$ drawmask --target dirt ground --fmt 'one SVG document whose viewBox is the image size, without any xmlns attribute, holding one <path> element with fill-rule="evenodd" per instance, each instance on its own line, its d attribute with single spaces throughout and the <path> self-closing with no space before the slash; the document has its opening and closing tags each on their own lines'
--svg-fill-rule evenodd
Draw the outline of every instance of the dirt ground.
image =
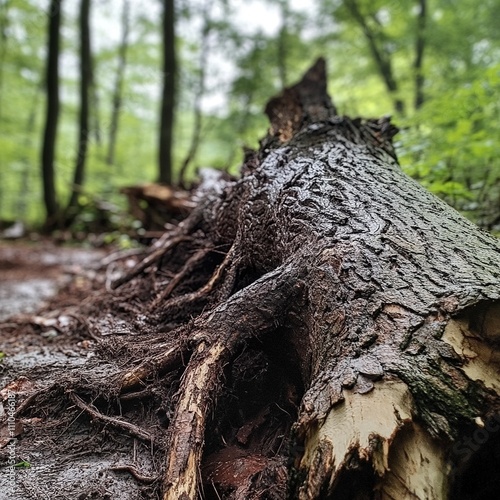
<svg viewBox="0 0 500 500">
<path fill-rule="evenodd" d="M 76 417 L 74 412 L 67 416 L 65 424 L 47 419 L 40 429 L 40 418 L 14 418 L 15 426 L 5 425 L 6 419 L 23 404 L 29 394 L 57 383 L 58 377 L 86 364 L 91 365 L 94 357 L 93 342 L 86 329 L 75 328 L 76 316 L 71 316 L 93 292 L 94 280 L 100 261 L 106 255 L 103 250 L 60 247 L 47 242 L 38 244 L 24 243 L 0 243 L 0 418 L 4 423 L 0 427 L 0 499 L 74 499 L 101 498 L 117 499 L 154 498 L 154 494 L 143 485 L 153 482 L 146 476 L 139 482 L 132 474 L 151 465 L 150 448 L 137 441 L 110 435 L 102 427 L 94 428 Z M 106 368 L 100 368 L 103 374 L 95 374 L 107 377 Z M 130 457 L 134 457 L 134 463 L 130 465 Z"/>
<path fill-rule="evenodd" d="M 49 242 L 35 243 L 10 243 L 0 242 L 0 322 L 9 317 L 21 313 L 31 313 L 42 306 L 44 301 L 54 296 L 61 287 L 73 276 L 80 274 L 85 270 L 91 270 L 93 264 L 99 261 L 105 254 L 103 250 L 75 248 L 56 246 Z"/>
<path fill-rule="evenodd" d="M 132 363 L 158 354 L 175 330 L 168 323 L 157 332 L 153 331 L 144 311 L 143 294 L 149 302 L 154 279 L 145 278 L 115 292 L 110 285 L 126 268 L 133 268 L 141 253 L 120 254 L 119 264 L 104 251 L 59 247 L 46 243 L 40 245 L 0 244 L 0 499 L 53 499 L 159 499 L 165 464 L 165 436 L 174 410 L 170 403 L 179 386 L 183 366 L 175 367 L 171 373 L 149 380 L 146 389 L 120 394 L 114 383 Z M 281 491 L 286 480 L 284 458 L 266 459 L 267 449 L 273 457 L 281 447 L 290 446 L 285 440 L 296 404 L 295 392 L 287 385 L 290 373 L 282 348 L 264 353 L 250 342 L 236 365 L 227 376 L 235 382 L 219 402 L 219 409 L 209 423 L 207 451 L 201 465 L 204 476 L 203 497 L 207 500 L 222 499 L 217 488 L 233 490 L 272 463 L 278 475 L 269 475 L 266 498 L 282 498 L 272 494 L 273 487 Z M 219 438 L 224 433 L 229 444 L 221 449 Z M 192 284 L 196 290 L 200 285 L 196 280 Z M 159 274 L 161 280 L 172 276 Z M 242 407 L 233 405 L 237 399 Z"/>
</svg>

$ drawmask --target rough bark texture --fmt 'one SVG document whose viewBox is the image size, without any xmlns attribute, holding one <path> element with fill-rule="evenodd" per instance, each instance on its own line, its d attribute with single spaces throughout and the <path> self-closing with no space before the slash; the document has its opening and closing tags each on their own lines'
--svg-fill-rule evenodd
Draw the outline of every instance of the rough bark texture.
<svg viewBox="0 0 500 500">
<path fill-rule="evenodd" d="M 197 206 L 185 220 L 161 237 L 137 266 L 108 284 L 130 302 L 114 313 L 128 312 L 137 334 L 124 348 L 125 357 L 108 345 L 109 358 L 122 359 L 109 392 L 123 402 L 155 396 L 153 409 L 166 426 L 161 487 L 163 499 L 212 498 L 252 499 L 379 498 L 443 499 L 470 482 L 471 453 L 463 452 L 463 441 L 479 429 L 488 429 L 500 406 L 497 343 L 500 336 L 500 245 L 406 176 L 399 167 L 390 141 L 396 131 L 387 119 L 364 120 L 338 116 L 326 92 L 325 63 L 320 59 L 301 81 L 267 104 L 272 126 L 258 153 L 248 154 L 239 180 L 206 172 L 195 196 Z M 143 432 L 123 421 L 123 417 L 111 423 L 144 440 Z M 95 391 L 74 383 L 70 389 L 96 401 Z M 94 419 L 100 416 L 91 407 L 87 411 Z M 473 448 L 485 454 L 489 445 Z M 101 416 L 104 425 L 111 417 Z"/>
</svg>

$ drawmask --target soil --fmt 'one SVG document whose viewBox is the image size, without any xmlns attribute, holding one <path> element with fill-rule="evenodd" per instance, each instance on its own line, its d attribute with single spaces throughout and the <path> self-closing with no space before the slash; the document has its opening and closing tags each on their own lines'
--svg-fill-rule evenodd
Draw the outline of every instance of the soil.
<svg viewBox="0 0 500 500">
<path fill-rule="evenodd" d="M 80 335 L 74 327 L 75 318 L 72 314 L 94 291 L 96 274 L 100 261 L 107 254 L 103 250 L 60 247 L 47 242 L 37 244 L 17 243 L 0 243 L 0 416 L 12 408 L 17 409 L 32 391 L 55 385 L 62 372 L 69 373 L 76 367 L 93 362 L 92 341 L 83 328 Z M 104 429 L 85 426 L 72 415 L 66 417 L 66 426 L 54 433 L 50 432 L 51 419 L 46 420 L 43 432 L 37 429 L 38 418 L 16 419 L 14 429 L 0 428 L 0 499 L 116 498 L 125 499 L 140 498 L 142 485 L 133 476 L 141 467 L 148 447 L 134 441 L 132 453 L 128 442 L 114 435 L 112 441 Z M 131 456 L 135 457 L 134 469 L 123 462 Z M 13 460 L 17 467 L 9 467 Z"/>
<path fill-rule="evenodd" d="M 38 244 L 16 243 L 0 243 L 0 322 L 9 317 L 21 313 L 31 313 L 40 308 L 46 300 L 54 296 L 61 287 L 68 283 L 71 277 L 90 267 L 106 254 L 103 250 L 54 246 L 50 241 Z"/>
<path fill-rule="evenodd" d="M 119 256 L 116 268 L 112 258 L 119 255 L 91 249 L 63 248 L 47 243 L 39 245 L 0 244 L 0 421 L 0 499 L 159 499 L 164 471 L 165 435 L 174 410 L 169 402 L 178 390 L 182 366 L 148 382 L 147 388 L 116 397 L 114 379 L 124 368 L 161 353 L 176 327 L 176 314 L 174 309 L 169 321 L 156 330 L 141 313 L 159 284 L 172 276 L 156 272 L 151 279 L 138 279 L 113 291 L 113 282 L 141 259 L 141 255 Z M 276 453 L 289 445 L 285 441 L 298 401 L 294 382 L 290 380 L 292 369 L 282 360 L 289 357 L 269 346 L 265 353 L 250 341 L 238 360 L 238 372 L 230 371 L 225 375 L 232 381 L 210 424 L 205 457 L 201 466 L 206 481 L 203 487 L 205 499 L 218 499 L 222 490 L 231 491 L 247 484 L 249 477 L 268 469 L 268 479 L 280 492 L 286 483 L 285 463 Z M 204 273 L 211 273 L 221 259 L 216 251 L 213 258 L 202 252 L 205 262 Z M 178 287 L 181 292 L 196 290 L 200 285 L 196 279 Z M 170 258 L 169 263 L 174 265 L 187 252 L 181 251 Z M 6 421 L 13 410 L 17 412 L 12 429 Z M 227 448 L 220 449 L 221 434 L 228 442 Z M 205 276 L 198 270 L 199 279 Z"/>
</svg>

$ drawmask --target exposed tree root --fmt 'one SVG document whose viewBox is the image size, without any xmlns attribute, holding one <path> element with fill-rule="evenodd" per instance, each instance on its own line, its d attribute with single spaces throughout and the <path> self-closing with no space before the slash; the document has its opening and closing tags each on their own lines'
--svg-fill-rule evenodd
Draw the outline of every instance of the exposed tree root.
<svg viewBox="0 0 500 500">
<path fill-rule="evenodd" d="M 148 358 L 138 366 L 120 376 L 120 391 L 123 393 L 139 386 L 145 386 L 147 379 L 157 376 L 172 368 L 180 363 L 182 359 L 183 350 L 180 344 L 175 343 L 170 347 L 160 354 L 154 357 Z"/>
<path fill-rule="evenodd" d="M 131 465 L 117 465 L 110 468 L 110 470 L 117 471 L 123 471 L 128 472 L 138 481 L 142 483 L 149 484 L 153 483 L 158 480 L 158 477 L 147 476 L 139 472 L 135 466 Z"/>
<path fill-rule="evenodd" d="M 190 275 L 204 260 L 205 258 L 212 250 L 211 248 L 204 248 L 195 252 L 186 262 L 182 268 L 171 280 L 168 284 L 157 296 L 150 305 L 150 310 L 154 311 L 157 310 L 160 305 L 168 299 L 174 290 L 185 277 Z"/>
<path fill-rule="evenodd" d="M 223 365 L 227 357 L 227 351 L 224 345 L 219 342 L 212 346 L 202 343 L 197 348 L 195 353 L 191 359 L 184 375 L 174 417 L 169 429 L 169 436 L 167 446 L 166 472 L 164 483 L 164 500 L 174 500 L 196 498 L 199 485 L 199 466 L 203 449 L 205 425 L 207 417 L 210 413 L 211 400 L 214 396 L 214 389 L 218 385 L 223 369 Z"/>
<path fill-rule="evenodd" d="M 183 377 L 175 413 L 169 428 L 167 466 L 165 480 L 165 499 L 194 498 L 199 487 L 199 465 L 203 448 L 206 419 L 214 409 L 214 404 L 222 388 L 220 381 L 225 364 L 232 358 L 239 347 L 246 341 L 274 328 L 273 324 L 269 324 L 270 319 L 277 316 L 279 311 L 283 313 L 290 298 L 299 288 L 294 287 L 297 274 L 290 273 L 288 266 L 270 273 L 230 299 L 227 303 L 220 305 L 212 312 L 199 318 L 195 323 L 201 326 L 190 338 L 199 343 L 189 362 Z"/>
<path fill-rule="evenodd" d="M 189 240 L 188 236 L 180 235 L 170 238 L 168 238 L 163 241 L 146 257 L 141 261 L 129 272 L 113 281 L 110 286 L 112 290 L 113 290 L 133 279 L 159 260 L 169 251 L 177 246 L 181 242 Z"/>
<path fill-rule="evenodd" d="M 69 398 L 75 405 L 94 419 L 98 421 L 112 426 L 118 429 L 126 432 L 132 436 L 137 438 L 149 444 L 152 444 L 152 437 L 149 433 L 138 427 L 128 422 L 112 417 L 107 416 L 102 414 L 96 409 L 86 403 L 77 395 L 73 393 L 69 393 Z"/>
</svg>

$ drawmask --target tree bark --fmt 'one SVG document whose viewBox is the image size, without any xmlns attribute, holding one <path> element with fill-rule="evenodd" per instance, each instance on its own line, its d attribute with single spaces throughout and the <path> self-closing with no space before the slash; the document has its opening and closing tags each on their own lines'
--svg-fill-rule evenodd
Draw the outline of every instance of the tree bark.
<svg viewBox="0 0 500 500">
<path fill-rule="evenodd" d="M 76 214 L 78 207 L 78 197 L 82 191 L 90 132 L 89 127 L 89 93 L 92 76 L 91 50 L 89 16 L 90 18 L 90 0 L 81 0 L 79 20 L 80 24 L 80 103 L 79 124 L 78 147 L 71 194 L 66 213 L 67 223 L 70 223 Z"/>
<path fill-rule="evenodd" d="M 46 225 L 48 228 L 52 227 L 57 223 L 58 209 L 54 170 L 55 149 L 56 141 L 59 112 L 59 59 L 60 37 L 61 11 L 61 0 L 52 0 L 50 6 L 48 29 L 48 48 L 45 85 L 47 98 L 46 111 L 46 116 L 42 150 L 42 174 L 44 201 L 46 212 Z"/>
<path fill-rule="evenodd" d="M 144 440 L 151 439 L 153 415 L 162 414 L 168 425 L 165 436 L 156 436 L 164 444 L 163 499 L 212 498 L 241 499 L 285 499 L 371 498 L 437 500 L 461 497 L 500 463 L 493 455 L 500 409 L 500 245 L 496 239 L 480 230 L 400 171 L 391 141 L 397 130 L 388 119 L 368 120 L 340 117 L 326 92 L 326 66 L 321 58 L 300 82 L 269 102 L 266 109 L 272 125 L 258 152 L 248 154 L 239 179 L 206 172 L 194 197 L 198 205 L 184 221 L 164 234 L 136 266 L 111 283 L 117 323 L 123 325 L 124 301 L 134 307 L 127 321 L 138 330 L 130 342 L 122 344 L 123 358 L 115 348 L 107 359 L 123 367 L 108 387 L 99 373 L 99 389 L 84 387 L 91 374 L 80 374 L 64 394 L 82 392 L 80 408 L 105 425 L 111 423 Z M 111 405 L 103 405 L 102 414 L 82 403 L 88 393 L 118 395 L 124 401 L 153 394 L 148 434 L 123 420 L 128 415 L 119 404 L 121 419 L 109 417 Z M 487 456 L 492 466 L 481 471 L 476 465 L 478 457 Z M 148 351 L 136 347 L 142 341 Z M 106 322 L 112 321 L 107 306 Z"/>
<path fill-rule="evenodd" d="M 176 81 L 175 27 L 175 4 L 174 0 L 164 0 L 163 5 L 162 27 L 163 43 L 163 87 L 161 105 L 159 144 L 159 182 L 167 184 L 172 184 L 172 174 L 173 164 L 172 151 L 175 103 Z"/>
</svg>

